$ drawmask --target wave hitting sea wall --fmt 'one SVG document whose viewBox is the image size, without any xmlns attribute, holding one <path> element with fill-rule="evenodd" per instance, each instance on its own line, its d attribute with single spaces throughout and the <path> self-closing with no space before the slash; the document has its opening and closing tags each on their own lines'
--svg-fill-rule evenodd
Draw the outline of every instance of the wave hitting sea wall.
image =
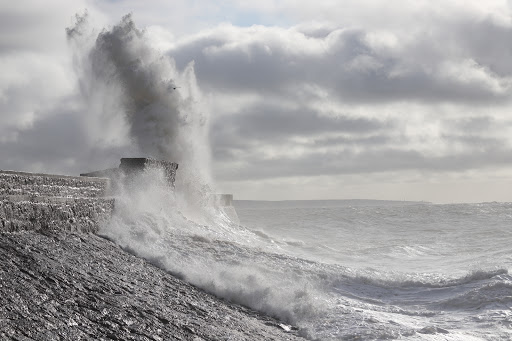
<svg viewBox="0 0 512 341">
<path fill-rule="evenodd" d="M 110 180 L 103 178 L 63 176 L 7 171 L 0 171 L 0 340 L 143 340 L 301 340 L 296 330 L 284 325 L 279 321 L 208 294 L 144 260 L 124 251 L 114 243 L 95 234 L 106 219 L 110 219 L 114 209 L 115 199 L 103 196 L 109 193 Z"/>
</svg>

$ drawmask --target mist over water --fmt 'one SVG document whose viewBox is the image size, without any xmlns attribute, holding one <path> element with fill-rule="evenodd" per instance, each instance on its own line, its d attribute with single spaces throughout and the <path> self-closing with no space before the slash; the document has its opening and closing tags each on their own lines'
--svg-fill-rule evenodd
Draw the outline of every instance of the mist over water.
<svg viewBox="0 0 512 341">
<path fill-rule="evenodd" d="M 98 32 L 88 26 L 86 16 L 78 16 L 76 25 L 67 30 L 86 107 L 83 114 L 92 144 L 118 146 L 121 151 L 131 153 L 119 157 L 142 156 L 179 162 L 175 192 L 169 188 L 163 173 L 156 169 L 148 170 L 124 183 L 116 192 L 116 208 L 110 223 L 101 228 L 100 234 L 114 241 L 126 250 L 214 294 L 279 318 L 298 327 L 301 334 L 311 339 L 332 340 L 381 339 L 399 338 L 425 340 L 464 340 L 509 339 L 512 322 L 512 279 L 509 273 L 512 262 L 512 235 L 509 230 L 512 206 L 507 204 L 467 205 L 407 205 L 394 203 L 324 204 L 302 203 L 301 207 L 264 203 L 237 205 L 242 224 L 234 223 L 222 208 L 210 199 L 215 187 L 210 174 L 210 152 L 208 142 L 209 117 L 207 109 L 201 103 L 201 93 L 196 81 L 192 61 L 183 71 L 177 69 L 172 59 L 152 49 L 143 30 L 138 29 L 130 16 L 126 16 L 116 25 Z"/>
</svg>

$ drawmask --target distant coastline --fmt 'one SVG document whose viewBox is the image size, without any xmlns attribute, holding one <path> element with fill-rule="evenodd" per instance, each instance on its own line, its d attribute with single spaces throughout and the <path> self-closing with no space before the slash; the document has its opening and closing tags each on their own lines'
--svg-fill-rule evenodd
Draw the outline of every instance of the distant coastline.
<svg viewBox="0 0 512 341">
<path fill-rule="evenodd" d="M 434 203 L 426 201 L 406 201 L 388 200 L 366 199 L 330 199 L 326 200 L 275 200 L 277 201 L 269 200 L 234 200 L 233 205 L 237 208 L 263 208 L 272 206 L 273 207 L 291 208 L 310 207 L 327 207 L 350 206 L 375 206 L 398 205 L 430 205 Z"/>
</svg>

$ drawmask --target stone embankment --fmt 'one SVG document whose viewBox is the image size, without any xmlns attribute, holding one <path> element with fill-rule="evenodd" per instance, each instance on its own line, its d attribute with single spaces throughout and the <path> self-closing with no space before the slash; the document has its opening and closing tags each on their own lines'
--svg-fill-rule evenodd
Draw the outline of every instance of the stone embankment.
<svg viewBox="0 0 512 341">
<path fill-rule="evenodd" d="M 100 224 L 109 219 L 114 207 L 114 199 L 104 197 L 109 185 L 109 179 L 63 176 L 18 172 L 0 171 L 0 229 L 4 231 L 35 230 L 46 230 L 96 232 Z"/>
<path fill-rule="evenodd" d="M 109 185 L 107 179 L 69 177 L 0 171 L 0 340 L 257 340 L 301 340 L 296 331 L 286 332 L 277 320 L 259 314 L 246 308 L 224 301 L 200 290 L 139 258 L 125 252 L 113 243 L 94 234 L 100 224 L 109 217 L 114 207 L 114 200 L 102 196 Z"/>
</svg>

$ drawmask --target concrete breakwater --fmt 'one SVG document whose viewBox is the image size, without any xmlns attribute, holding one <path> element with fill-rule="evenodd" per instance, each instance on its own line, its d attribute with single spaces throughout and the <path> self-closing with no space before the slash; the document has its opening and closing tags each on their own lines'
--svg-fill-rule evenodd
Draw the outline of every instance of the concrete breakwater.
<svg viewBox="0 0 512 341">
<path fill-rule="evenodd" d="M 227 302 L 202 291 L 144 260 L 127 253 L 112 242 L 95 234 L 102 223 L 110 217 L 115 207 L 115 200 L 108 197 L 110 182 L 104 178 L 63 176 L 6 171 L 0 171 L 0 340 L 258 340 L 300 340 L 296 330 L 270 317 L 264 316 L 244 307 Z"/>
<path fill-rule="evenodd" d="M 81 177 L 72 176 L 11 171 L 0 171 L 0 231 L 39 230 L 44 230 L 48 229 L 87 232 L 97 232 L 100 225 L 109 220 L 114 210 L 115 202 L 114 196 L 121 185 L 128 183 L 136 176 L 145 170 L 157 168 L 163 171 L 169 190 L 173 191 L 178 164 L 170 162 L 145 158 L 122 158 L 119 167 L 81 174 Z M 234 197 L 230 194 L 215 194 L 210 196 L 210 204 L 222 207 L 223 212 L 234 222 L 238 222 L 238 217 L 232 203 Z"/>
<path fill-rule="evenodd" d="M 83 174 L 79 177 L 73 176 L 7 171 L 0 171 L 0 230 L 7 231 L 34 230 L 49 230 L 88 232 L 97 232 L 100 225 L 110 219 L 116 200 L 111 196 L 124 178 L 128 179 L 147 169 L 158 168 L 163 171 L 168 182 L 169 187 L 173 189 L 178 164 L 174 163 L 146 158 L 121 158 L 120 167 Z"/>
<path fill-rule="evenodd" d="M 5 231 L 36 230 L 52 230 L 90 232 L 96 232 L 100 224 L 109 219 L 114 207 L 114 199 L 104 197 L 109 185 L 109 180 L 101 178 L 90 178 L 19 172 L 7 171 L 0 171 L 0 230 Z"/>
</svg>

